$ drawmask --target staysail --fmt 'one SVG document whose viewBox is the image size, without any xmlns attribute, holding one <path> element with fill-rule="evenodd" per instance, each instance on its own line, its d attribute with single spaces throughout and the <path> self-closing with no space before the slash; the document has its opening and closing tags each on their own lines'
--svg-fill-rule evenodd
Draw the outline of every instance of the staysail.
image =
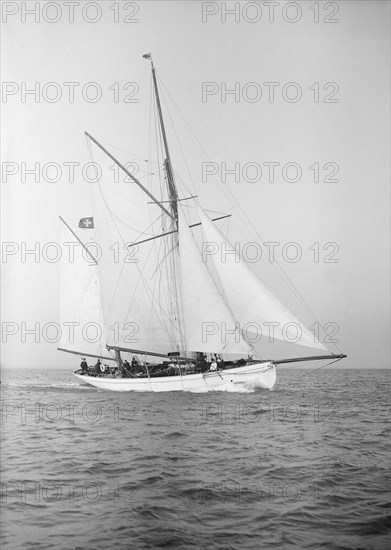
<svg viewBox="0 0 391 550">
<path fill-rule="evenodd" d="M 249 334 L 249 341 L 251 341 L 250 335 L 254 333 L 263 334 L 266 330 L 269 335 L 270 327 L 273 327 L 274 338 L 282 341 L 317 349 L 326 350 L 324 346 L 316 340 L 314 336 L 299 320 L 295 315 L 291 312 L 273 295 L 253 272 L 241 256 L 239 261 L 226 262 L 221 253 L 212 256 L 212 260 L 217 272 L 234 317 L 240 324 L 242 332 Z M 216 243 L 220 252 L 223 244 L 227 253 L 232 253 L 231 257 L 235 256 L 236 251 L 233 245 L 227 240 L 223 234 L 210 220 L 200 207 L 198 207 L 199 214 L 203 229 L 208 242 Z"/>
<path fill-rule="evenodd" d="M 235 331 L 235 321 L 206 264 L 202 260 L 200 252 L 184 213 L 183 208 L 179 203 L 178 212 L 179 237 L 180 274 L 182 295 L 183 313 L 187 349 L 193 351 L 220 353 L 247 354 L 253 353 L 252 349 L 242 336 L 238 327 Z"/>
</svg>

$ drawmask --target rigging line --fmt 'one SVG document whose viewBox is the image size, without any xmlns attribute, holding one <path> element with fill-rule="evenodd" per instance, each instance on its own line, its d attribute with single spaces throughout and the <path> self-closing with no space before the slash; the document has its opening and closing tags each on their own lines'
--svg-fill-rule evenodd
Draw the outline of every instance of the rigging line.
<svg viewBox="0 0 391 550">
<path fill-rule="evenodd" d="M 90 279 L 86 285 L 84 289 L 84 290 L 79 287 L 78 288 L 82 293 L 79 302 L 76 307 L 76 309 L 73 315 L 74 320 L 75 319 L 79 312 L 81 308 L 81 306 L 93 279 L 98 273 L 98 267 L 96 264 L 94 271 L 95 272 L 91 274 Z M 101 315 L 101 310 L 99 313 L 99 321 L 102 322 Z M 96 319 L 95 315 L 92 315 L 92 318 Z M 102 324 L 101 327 L 104 328 L 104 324 Z M 100 347 L 102 351 L 102 347 L 100 346 Z M 92 313 L 94 313 L 93 310 Z"/>
<path fill-rule="evenodd" d="M 110 209 L 103 192 L 102 187 L 100 182 L 98 182 L 98 187 L 103 201 L 112 220 L 112 222 L 124 246 L 126 244 L 124 239 L 118 226 L 115 220 L 117 218 Z M 113 307 L 115 297 L 117 293 L 120 282 L 122 278 L 122 273 L 125 267 L 125 263 L 123 263 L 120 272 L 118 276 L 117 274 L 117 279 L 114 291 L 112 294 L 112 297 L 108 306 L 107 315 L 110 314 Z M 90 148 L 90 144 L 87 145 L 89 149 L 91 158 L 95 158 Z M 128 290 L 132 290 L 129 288 L 128 286 Z"/>
<path fill-rule="evenodd" d="M 203 262 L 208 272 L 213 285 L 225 304 L 229 313 L 230 313 L 235 329 L 235 333 L 230 336 L 232 337 L 238 332 L 242 338 L 250 347 L 256 355 L 260 357 L 259 353 L 251 343 L 246 339 L 242 330 L 237 331 L 237 329 L 235 316 L 225 292 L 224 291 L 220 276 L 216 270 L 216 275 L 220 281 L 220 288 L 216 282 L 211 269 L 207 262 Z M 222 354 L 229 343 L 231 338 L 229 338 L 224 347 Z M 192 233 L 191 234 L 194 242 L 198 249 L 198 245 Z M 188 225 L 188 220 L 184 214 L 185 221 Z M 204 233 L 203 229 L 201 224 L 201 231 Z"/>
<path fill-rule="evenodd" d="M 153 295 L 157 294 L 160 298 L 160 303 L 164 303 L 164 307 L 161 308 L 164 310 L 165 315 L 162 319 L 162 323 L 164 328 L 166 332 L 169 336 L 174 346 L 175 346 L 175 339 L 172 333 L 170 325 L 167 321 L 167 319 L 170 319 L 170 299 L 171 297 L 170 292 L 167 291 L 168 287 L 165 283 L 167 278 L 167 273 L 161 268 L 155 276 L 155 283 L 153 287 Z M 162 247 L 159 245 L 157 253 L 159 258 Z M 165 275 L 164 281 L 162 280 Z"/>
<path fill-rule="evenodd" d="M 181 316 L 181 297 L 177 281 L 178 277 L 178 271 L 176 263 L 178 261 L 176 255 L 178 252 L 178 243 L 177 236 L 173 235 L 161 243 L 160 247 L 163 253 L 163 258 L 161 263 L 167 258 L 165 265 L 163 264 L 161 272 L 163 272 L 163 268 L 165 268 L 165 275 L 167 280 L 171 286 L 171 291 L 167 297 L 170 305 L 171 318 L 176 319 L 177 325 L 176 327 L 182 349 L 184 340 L 183 331 L 183 324 Z"/>
<path fill-rule="evenodd" d="M 142 161 L 146 163 L 156 164 L 157 166 L 158 162 L 156 161 L 147 159 L 128 150 L 123 149 L 114 144 L 110 142 L 106 141 L 107 146 L 110 146 L 111 150 L 115 150 L 114 149 L 118 151 L 128 158 L 134 158 Z"/>
<path fill-rule="evenodd" d="M 104 313 L 103 296 L 101 281 L 101 268 L 98 263 L 97 278 L 99 286 L 99 304 L 100 312 L 99 310 L 101 324 L 104 330 L 100 344 L 100 348 L 103 356 L 103 351 L 104 342 L 107 342 L 107 333 Z M 91 181 L 89 185 L 89 189 L 90 199 L 93 213 L 95 216 L 96 206 L 96 201 L 94 191 L 94 185 Z M 91 145 L 86 138 L 87 144 L 87 149 L 89 153 L 91 159 L 93 159 Z M 95 228 L 94 233 L 95 235 Z"/>
<path fill-rule="evenodd" d="M 193 189 L 187 186 L 185 182 L 182 178 L 180 173 L 178 172 L 173 168 L 172 169 L 173 173 L 175 177 L 175 181 L 178 189 L 178 195 L 180 195 L 179 190 L 182 194 L 186 194 L 190 195 L 193 194 L 194 184 L 193 185 Z"/>
<path fill-rule="evenodd" d="M 125 263 L 122 265 L 120 274 L 118 278 L 116 288 L 113 295 L 112 302 L 114 302 L 114 298 L 117 293 L 117 291 L 120 280 L 124 283 L 127 288 L 129 292 L 130 302 L 127 311 L 125 321 L 127 320 L 134 302 L 138 290 L 141 283 L 142 283 L 145 290 L 150 301 L 151 309 L 155 314 L 157 319 L 162 327 L 168 338 L 173 344 L 172 339 L 165 328 L 162 319 L 154 306 L 154 302 L 160 306 L 153 295 L 151 296 L 149 287 L 144 276 L 144 271 L 147 266 L 149 258 L 153 250 L 151 250 L 146 261 L 142 271 L 136 263 L 136 268 L 139 273 L 139 279 L 134 290 L 129 286 L 127 281 L 122 275 L 125 265 Z M 163 314 L 165 312 L 162 310 Z M 123 239 L 121 235 L 122 241 Z"/>
<path fill-rule="evenodd" d="M 230 214 L 226 214 L 225 212 L 221 212 L 208 209 L 201 207 L 198 201 L 194 201 L 197 202 L 197 206 L 193 206 L 190 204 L 185 204 L 182 206 L 189 208 L 195 209 L 200 208 L 205 212 L 211 213 L 214 214 L 218 214 L 222 216 L 223 217 L 219 219 L 225 218 L 229 218 L 233 216 Z M 198 195 L 193 197 L 189 197 L 193 200 L 198 199 Z M 218 221 L 218 219 L 212 219 L 212 221 Z"/>
<path fill-rule="evenodd" d="M 165 98 L 165 95 L 163 95 L 163 100 L 166 107 L 167 112 L 169 116 L 173 130 L 181 152 L 183 159 L 185 163 L 188 174 L 193 188 L 193 192 L 196 192 L 196 189 L 192 175 L 187 162 L 186 157 L 184 153 L 177 133 L 175 127 L 172 116 Z M 174 106 L 174 108 L 178 110 L 181 115 L 178 107 L 177 107 L 173 98 L 169 92 L 159 74 L 158 76 L 159 82 L 162 86 L 167 94 L 168 97 L 171 101 Z"/>
<path fill-rule="evenodd" d="M 167 285 L 163 286 L 162 282 L 163 274 L 163 269 L 160 269 L 159 274 L 161 276 L 154 278 L 154 283 L 152 291 L 152 299 L 155 300 L 155 295 L 157 291 L 162 298 L 164 296 L 165 303 L 169 304 L 172 298 L 170 292 L 167 296 L 167 293 L 162 293 L 163 288 L 165 291 L 168 287 L 168 284 L 171 279 L 166 272 L 165 278 Z M 164 308 L 161 307 L 161 311 L 165 314 L 160 320 L 162 326 L 170 340 L 173 345 L 175 345 L 175 336 L 171 336 L 170 329 L 175 328 L 175 335 L 181 331 L 177 329 L 179 328 L 173 324 L 170 318 L 170 314 L 164 311 Z M 163 245 L 165 246 L 165 240 L 163 240 L 163 244 L 159 243 L 153 243 L 153 249 L 155 250 L 155 254 L 156 258 L 160 258 Z M 156 273 L 159 268 L 159 263 L 158 265 L 153 275 L 156 275 Z M 170 223 L 168 217 L 165 221 Z M 163 223 L 163 229 L 166 227 Z M 167 319 L 169 320 L 169 324 L 167 324 Z M 171 322 L 172 327 L 169 326 Z M 161 264 L 164 259 L 160 262 Z M 168 227 L 172 226 L 172 224 Z M 171 317 L 173 317 L 172 313 Z"/>
<path fill-rule="evenodd" d="M 148 264 L 148 262 L 152 253 L 152 249 L 151 249 L 146 260 L 142 271 L 137 263 L 136 268 L 138 271 L 140 276 L 135 288 L 133 289 L 130 288 L 126 280 L 122 278 L 122 274 L 125 264 L 123 264 L 117 283 L 115 292 L 113 296 L 113 301 L 115 295 L 117 291 L 118 285 L 121 278 L 130 292 L 130 302 L 126 316 L 126 320 L 127 319 L 136 296 L 137 291 L 142 280 L 144 288 L 148 291 L 147 292 L 148 297 L 151 303 L 151 306 L 158 320 L 162 326 L 164 331 L 162 320 L 153 305 L 152 301 L 156 301 L 153 295 L 151 300 L 150 294 L 148 295 L 149 288 L 145 281 L 144 272 Z M 119 235 L 124 244 L 124 240 L 120 232 Z M 169 336 L 167 332 L 166 330 L 166 335 Z"/>
<path fill-rule="evenodd" d="M 124 246 L 126 244 L 118 227 L 114 220 L 116 220 L 129 229 L 136 232 L 138 230 L 125 222 L 112 212 L 107 202 L 102 189 L 100 182 L 98 182 L 99 189 L 101 193 L 102 198 L 106 207 L 109 212 L 114 224 L 118 234 L 123 242 Z M 141 233 L 139 233 L 139 238 L 146 234 L 149 229 L 163 217 L 163 213 L 150 223 L 150 225 Z M 94 157 L 91 151 L 90 151 L 91 158 L 95 158 Z M 89 252 L 91 257 L 95 260 Z M 154 203 L 155 205 L 155 200 Z"/>
<path fill-rule="evenodd" d="M 123 238 L 118 226 L 116 222 L 120 222 L 122 220 L 119 220 L 117 216 L 113 213 L 108 204 L 105 196 L 103 192 L 101 183 L 99 181 L 98 183 L 98 187 L 103 201 L 112 220 L 112 222 L 119 236 L 123 242 L 124 246 L 126 244 Z M 93 159 L 93 155 L 91 155 L 92 157 Z M 128 228 L 132 229 L 131 227 Z"/>
<path fill-rule="evenodd" d="M 120 218 L 114 213 L 112 213 L 112 217 L 114 218 L 120 223 L 127 228 L 139 234 L 137 235 L 140 237 L 146 234 L 151 235 L 148 232 L 156 222 L 160 221 L 159 220 L 163 215 L 164 214 L 159 215 L 151 224 L 140 233 L 138 229 L 125 222 L 124 220 Z M 154 235 L 153 232 L 152 235 Z"/>
<path fill-rule="evenodd" d="M 158 177 L 160 185 L 160 193 L 161 191 L 161 178 L 162 162 L 160 161 L 159 144 L 158 134 L 156 126 L 156 104 L 154 99 L 155 97 L 155 92 L 152 73 L 151 72 L 150 79 L 150 98 L 149 121 L 149 136 L 148 159 L 152 159 L 152 154 L 153 144 L 156 148 L 156 155 L 158 170 L 159 170 Z M 153 133 L 154 139 L 151 138 Z"/>
<path fill-rule="evenodd" d="M 190 126 L 185 117 L 170 94 L 163 81 L 161 81 L 166 91 L 178 113 L 182 119 L 186 126 L 190 135 L 204 156 L 209 160 L 210 159 L 207 153 L 200 142 Z M 225 185 L 227 190 L 232 197 L 234 201 L 238 206 L 242 214 L 248 222 L 253 228 L 263 243 L 263 239 L 260 236 L 257 231 L 253 226 L 251 222 L 248 218 L 235 197 L 227 186 Z"/>
<path fill-rule="evenodd" d="M 184 153 L 172 118 L 171 114 L 164 96 L 162 96 L 166 110 L 169 116 L 172 127 L 183 159 L 188 173 L 192 188 L 188 187 L 184 181 L 179 173 L 171 165 L 171 169 L 176 179 L 176 183 L 178 188 L 178 181 L 189 195 L 196 192 L 196 188 Z M 164 87 L 167 90 L 163 82 L 160 77 L 158 77 L 159 81 Z"/>
<path fill-rule="evenodd" d="M 136 267 L 139 272 L 140 276 L 140 281 L 141 279 L 146 290 L 153 310 L 156 316 L 160 323 L 163 330 L 165 331 L 166 335 L 173 345 L 175 343 L 172 337 L 168 331 L 167 327 L 165 325 L 164 319 L 168 320 L 169 322 L 176 331 L 180 333 L 180 331 L 178 331 L 178 327 L 175 326 L 172 321 L 169 317 L 165 312 L 162 306 L 156 298 L 155 299 L 154 290 L 151 294 L 151 290 L 146 282 L 143 271 L 142 272 L 136 263 Z M 158 312 L 155 308 L 156 304 L 160 310 L 160 317 Z M 147 260 L 148 262 L 149 257 L 152 253 L 152 247 Z M 146 266 L 145 263 L 144 270 Z"/>
<path fill-rule="evenodd" d="M 162 256 L 161 260 L 159 262 L 156 266 L 155 270 L 152 275 L 153 276 L 155 276 L 160 268 L 164 265 L 164 263 L 175 249 L 176 248 L 173 244 L 170 249 L 168 251 L 164 250 Z"/>
<path fill-rule="evenodd" d="M 141 168 L 138 167 L 138 171 L 137 173 L 140 181 L 141 180 L 147 178 L 147 176 L 154 176 L 155 174 L 155 172 L 151 172 L 151 170 L 145 170 Z"/>
<path fill-rule="evenodd" d="M 172 234 L 178 233 L 178 229 L 174 229 L 174 230 L 169 231 L 143 240 L 130 243 L 126 243 L 128 248 L 135 246 L 137 246 L 146 242 L 153 241 Z M 225 215 L 217 218 L 212 218 L 211 221 L 213 222 L 229 218 L 232 216 L 230 215 Z M 192 228 L 197 227 L 202 225 L 201 221 L 190 225 L 189 224 L 189 228 Z"/>
<path fill-rule="evenodd" d="M 142 237 L 143 235 L 148 234 L 147 232 L 153 227 L 155 223 L 159 222 L 159 220 L 163 217 L 163 213 L 156 218 L 156 219 L 152 221 L 148 227 L 140 233 L 139 232 L 138 238 Z M 139 242 L 135 242 L 131 243 L 131 246 L 137 245 L 138 243 Z M 154 233 L 152 238 L 151 236 L 151 240 L 157 237 Z M 129 243 L 125 243 L 128 244 L 127 248 L 131 247 L 130 246 Z M 134 229 L 132 228 L 128 226 L 130 229 Z"/>
<path fill-rule="evenodd" d="M 161 249 L 166 247 L 166 243 L 164 242 L 159 244 L 159 248 L 155 242 L 153 246 L 156 252 L 156 257 L 159 258 L 161 257 L 161 252 L 163 252 L 163 259 L 160 261 L 153 274 L 154 275 L 158 274 L 160 276 L 154 278 L 154 286 L 152 291 L 153 299 L 157 291 L 161 297 L 163 294 L 162 289 L 165 289 L 162 282 L 163 278 L 163 269 L 164 265 L 163 263 L 166 251 Z M 170 319 L 170 316 L 165 312 L 163 307 L 161 307 L 162 311 L 165 315 L 161 321 L 167 334 L 171 340 L 171 344 L 175 345 L 175 341 L 168 331 L 169 331 L 169 325 L 171 324 L 175 330 L 175 334 L 179 334 L 181 338 L 181 332 L 180 327 L 176 326 Z M 170 303 L 170 300 L 172 300 L 172 293 L 164 294 L 164 299 L 166 303 Z M 165 276 L 167 281 L 169 281 L 168 273 L 166 270 Z M 171 322 L 167 325 L 167 318 Z"/>
<path fill-rule="evenodd" d="M 72 229 L 65 221 L 60 215 L 59 218 L 61 221 L 68 229 L 71 233 L 77 240 L 82 246 L 94 263 L 94 264 L 98 265 L 96 264 L 98 263 L 96 259 L 91 253 L 86 246 Z"/>
<path fill-rule="evenodd" d="M 148 190 L 143 186 L 139 180 L 132 175 L 110 152 L 106 149 L 92 136 L 87 132 L 84 134 L 93 141 L 100 149 L 120 167 L 131 179 L 135 183 L 155 202 L 156 202 L 165 213 L 171 217 L 173 217 Z"/>
<path fill-rule="evenodd" d="M 151 305 L 156 315 L 156 316 L 160 323 L 162 328 L 166 333 L 166 335 L 173 345 L 175 343 L 172 337 L 165 326 L 164 319 L 168 320 L 170 325 L 178 332 L 178 329 L 173 322 L 165 312 L 159 301 L 156 300 L 155 295 L 151 294 L 151 290 L 147 284 L 144 276 L 140 274 L 140 278 L 143 280 L 144 287 L 147 291 L 149 299 L 150 299 Z M 155 306 L 156 305 L 160 310 L 160 314 L 164 314 L 159 317 L 159 314 Z"/>
<path fill-rule="evenodd" d="M 149 124 L 148 157 L 148 162 L 152 162 L 152 156 L 153 143 L 156 147 L 156 161 L 153 161 L 154 163 L 156 162 L 158 173 L 157 175 L 160 186 L 160 193 L 162 197 L 162 185 L 161 183 L 162 177 L 161 173 L 163 164 L 162 157 L 159 153 L 158 133 L 156 126 L 156 105 L 154 99 L 154 87 L 152 74 L 151 72 L 150 81 L 150 94 L 149 117 Z M 154 134 L 154 138 L 152 141 L 152 134 Z M 149 182 L 151 179 L 149 177 Z M 152 183 L 149 184 L 152 186 Z"/>
<path fill-rule="evenodd" d="M 97 277 L 99 280 L 99 273 L 98 264 L 94 258 L 94 264 L 87 266 L 95 268 L 90 274 L 89 279 L 84 287 L 79 287 L 79 280 L 76 280 L 78 290 L 81 295 L 78 303 L 76 307 L 74 315 L 78 315 L 81 309 L 81 306 L 86 295 L 88 290 L 91 286 L 92 281 Z M 60 217 L 61 220 L 67 228 L 77 239 L 79 243 L 83 244 L 77 236 L 63 219 Z M 101 316 L 101 310 L 99 313 L 99 320 L 102 321 Z M 93 309 L 89 311 L 94 315 L 91 316 L 95 318 Z M 83 245 L 83 246 L 88 252 L 88 249 Z M 101 298 L 100 293 L 99 294 L 99 298 Z M 99 303 L 101 307 L 101 303 L 99 302 Z"/>
<path fill-rule="evenodd" d="M 125 284 L 127 287 L 129 291 L 129 296 L 130 300 L 129 301 L 129 305 L 126 314 L 125 320 L 127 320 L 129 316 L 131 308 L 132 308 L 136 295 L 141 279 L 140 277 L 136 285 L 133 289 L 127 284 L 127 280 L 124 280 Z M 148 263 L 149 255 L 144 265 L 143 271 L 145 270 Z M 123 268 L 122 267 L 120 277 L 122 277 L 122 270 L 124 268 L 125 264 L 123 264 Z"/>
<path fill-rule="evenodd" d="M 296 378 L 296 380 L 300 378 L 308 375 L 312 373 L 322 369 L 337 362 L 343 360 L 340 358 L 326 364 L 321 367 L 318 368 L 310 371 Z"/>
<path fill-rule="evenodd" d="M 121 280 L 124 281 L 128 289 L 131 290 L 127 284 L 127 282 L 123 279 L 122 274 L 125 267 L 125 262 L 123 262 L 120 270 L 119 275 L 117 272 L 117 279 L 114 290 L 111 295 L 111 299 L 108 305 L 107 310 L 107 315 L 108 317 L 111 313 Z M 115 223 L 112 214 L 111 210 L 108 205 L 103 194 L 100 184 L 99 183 L 99 188 L 101 195 L 109 213 L 112 218 L 113 224 L 117 232 L 119 237 L 122 241 L 124 246 L 125 244 L 122 234 L 119 229 Z M 102 303 L 102 310 L 103 308 L 103 301 Z"/>
<path fill-rule="evenodd" d="M 155 88 L 153 84 L 153 79 L 151 73 L 150 108 L 150 127 L 149 131 L 151 136 L 154 132 L 154 140 L 150 138 L 149 157 L 152 155 L 152 143 L 154 143 L 156 148 L 156 156 L 159 160 L 162 155 L 162 149 L 161 136 L 156 124 L 156 103 L 154 100 L 155 92 Z M 156 268 L 152 275 L 153 285 L 151 290 L 152 294 L 152 300 L 156 300 L 156 293 L 160 297 L 160 301 L 163 297 L 163 293 L 162 291 L 163 287 L 161 281 L 162 275 L 162 271 L 160 271 L 160 281 L 156 275 Z M 174 345 L 174 342 L 166 320 L 167 314 L 162 307 L 162 311 L 166 314 L 160 318 L 160 323 L 169 341 Z M 158 180 L 160 184 L 160 196 L 164 197 L 164 177 L 162 177 L 161 169 L 161 164 L 159 161 L 158 166 Z M 156 242 L 152 244 L 151 253 L 154 249 L 156 259 L 160 257 L 160 252 Z M 161 227 L 164 228 L 166 223 L 162 223 Z M 165 294 L 164 297 L 165 302 L 167 301 L 167 297 Z"/>
<path fill-rule="evenodd" d="M 161 278 L 162 271 L 156 273 L 156 267 L 152 275 L 153 285 L 151 290 L 153 298 L 157 295 L 160 297 L 160 301 L 164 299 L 166 301 L 166 297 L 163 293 L 163 288 L 159 279 L 158 274 Z M 160 256 L 160 249 L 156 245 L 156 243 L 153 243 L 152 248 L 154 251 L 156 260 L 159 260 Z M 166 321 L 163 317 L 161 321 L 162 322 L 163 328 L 170 339 L 170 334 L 166 322 Z M 154 265 L 157 264 L 155 260 Z"/>
<path fill-rule="evenodd" d="M 320 328 L 326 337 L 328 335 L 317 317 L 301 294 L 277 260 L 275 260 L 275 264 L 282 274 L 286 284 L 291 287 L 291 289 L 307 310 L 318 323 Z M 192 130 L 186 119 L 166 88 L 163 82 L 162 83 L 168 95 L 171 99 L 174 105 L 188 129 L 189 132 L 205 157 L 210 161 L 210 158 L 202 146 L 197 137 Z M 243 216 L 261 241 L 263 243 L 265 243 L 255 227 L 244 211 L 240 204 L 227 185 L 222 182 L 222 183 L 236 204 Z M 337 345 L 338 344 L 332 343 L 340 353 L 342 352 Z"/>
<path fill-rule="evenodd" d="M 175 256 L 176 250 L 178 246 L 178 238 L 176 234 L 172 234 L 168 239 L 164 239 L 162 243 L 154 243 L 154 246 L 159 246 L 159 250 L 164 249 L 166 258 L 169 241 L 174 253 L 169 255 L 168 260 L 162 267 L 159 282 L 159 287 L 161 287 L 163 278 L 163 267 L 167 284 L 166 300 L 170 308 L 169 318 L 170 322 L 175 328 L 176 332 L 175 336 L 179 335 L 180 343 L 183 349 L 184 340 L 183 331 L 183 323 L 181 317 L 181 297 L 179 293 L 177 279 L 178 279 L 177 266 L 178 261 Z M 162 158 L 168 155 L 167 143 L 163 134 L 164 130 L 161 118 L 162 114 L 159 108 L 159 123 L 155 123 L 156 135 L 157 148 L 160 143 Z M 164 164 L 164 181 L 161 179 L 161 196 L 164 196 L 170 186 L 166 164 Z M 154 104 L 155 112 L 155 120 L 157 120 L 158 99 L 157 90 L 157 86 L 154 85 L 153 90 L 155 100 Z M 172 199 L 169 191 L 170 204 Z M 175 325 L 173 321 L 177 321 Z M 170 170 L 172 170 L 171 163 Z"/>
<path fill-rule="evenodd" d="M 78 286 L 78 290 L 80 290 L 82 294 L 78 304 L 77 303 L 75 314 L 76 315 L 79 313 L 82 302 L 83 301 L 88 289 L 90 286 L 93 279 L 96 275 L 99 275 L 98 270 L 98 266 L 95 266 L 95 270 L 94 271 L 90 276 L 89 280 L 84 288 L 84 289 L 79 287 L 79 284 Z"/>
<path fill-rule="evenodd" d="M 217 270 L 216 271 L 216 276 L 220 282 L 220 285 L 217 285 L 216 281 L 210 268 L 207 261 L 205 265 L 216 288 L 225 303 L 235 325 L 235 331 L 236 329 L 236 319 L 232 308 L 223 286 L 221 278 Z M 244 341 L 246 342 L 253 351 L 256 356 L 262 359 L 261 355 L 255 347 L 253 343 L 249 342 L 245 336 L 243 330 L 239 330 L 239 333 Z M 201 230 L 205 238 L 205 233 L 203 229 L 201 223 Z"/>
<path fill-rule="evenodd" d="M 150 96 L 153 107 L 153 119 L 154 141 L 156 149 L 156 157 L 158 160 L 158 178 L 160 185 L 160 196 L 164 198 L 166 189 L 164 171 L 164 154 L 163 152 L 164 146 L 160 127 L 157 121 L 158 117 L 157 115 L 156 94 L 155 86 L 154 86 L 152 73 L 151 76 L 151 92 Z"/>
<path fill-rule="evenodd" d="M 178 234 L 173 234 L 170 239 L 172 244 L 174 248 L 173 253 L 171 257 L 172 271 L 173 275 L 173 284 L 175 288 L 175 293 L 174 293 L 176 312 L 178 325 L 180 329 L 179 331 L 181 335 L 182 340 L 180 341 L 183 349 L 185 345 L 184 330 L 184 321 L 182 317 L 183 305 L 180 283 L 179 253 L 179 239 Z"/>
<path fill-rule="evenodd" d="M 112 309 L 114 305 L 115 299 L 117 295 L 119 286 L 122 279 L 122 273 L 125 267 L 125 263 L 123 261 L 120 271 L 119 276 L 117 273 L 117 279 L 115 287 L 113 293 L 112 291 L 112 296 L 107 309 L 107 316 L 108 318 L 111 313 Z"/>
<path fill-rule="evenodd" d="M 169 290 L 165 294 L 165 299 L 170 310 L 169 314 L 167 316 L 168 319 L 178 319 L 179 312 L 175 308 L 173 304 L 176 299 L 176 295 L 177 289 L 175 285 L 175 274 L 173 270 L 172 258 L 171 253 L 174 249 L 174 247 L 168 239 L 165 239 L 158 245 L 158 258 L 162 258 L 157 266 L 156 270 L 159 270 L 160 276 L 158 282 L 160 293 L 163 282 L 163 272 L 167 284 L 165 290 Z M 180 324 L 176 325 L 171 321 L 176 330 L 176 336 L 181 339 L 182 337 Z M 156 242 L 154 246 L 157 246 Z"/>
<path fill-rule="evenodd" d="M 175 127 L 173 120 L 164 95 L 162 95 L 163 101 L 171 123 L 175 136 L 185 164 L 194 192 L 196 191 L 196 190 L 192 176 L 185 156 L 178 136 Z M 157 75 L 158 77 L 159 83 L 162 83 L 162 81 L 159 75 Z M 164 88 L 165 88 L 164 84 L 163 83 Z"/>
<path fill-rule="evenodd" d="M 148 162 L 150 161 L 152 156 L 151 153 L 151 145 L 150 147 L 151 142 L 150 138 L 152 131 L 151 132 L 152 122 L 152 103 L 151 90 L 152 80 L 150 77 L 150 90 L 149 99 L 150 97 L 149 106 L 149 114 L 148 135 Z M 150 188 L 152 188 L 151 177 L 152 176 L 148 176 L 148 183 Z"/>
</svg>

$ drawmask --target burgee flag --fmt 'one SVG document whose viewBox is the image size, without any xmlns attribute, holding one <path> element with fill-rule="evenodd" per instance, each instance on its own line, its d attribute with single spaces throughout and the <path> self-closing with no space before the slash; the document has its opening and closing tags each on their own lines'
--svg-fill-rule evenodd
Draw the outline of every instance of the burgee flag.
<svg viewBox="0 0 391 550">
<path fill-rule="evenodd" d="M 79 228 L 88 229 L 93 229 L 94 227 L 94 222 L 93 217 L 87 217 L 85 218 L 81 218 L 79 222 Z"/>
</svg>

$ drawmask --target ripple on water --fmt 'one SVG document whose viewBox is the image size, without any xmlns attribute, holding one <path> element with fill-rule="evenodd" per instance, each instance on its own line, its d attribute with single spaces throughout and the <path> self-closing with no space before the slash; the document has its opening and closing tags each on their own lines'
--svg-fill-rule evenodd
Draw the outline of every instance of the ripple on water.
<svg viewBox="0 0 391 550">
<path fill-rule="evenodd" d="M 390 499 L 387 491 L 388 481 L 389 398 L 387 392 L 387 372 L 378 371 L 321 371 L 298 378 L 300 371 L 281 370 L 275 392 L 245 387 L 223 392 L 159 394 L 114 394 L 75 384 L 69 371 L 24 371 L 6 373 L 2 391 L 4 408 L 2 464 L 3 494 L 2 535 L 3 547 L 18 550 L 64 548 L 105 550 L 109 548 L 252 549 L 353 549 L 380 550 L 388 548 Z"/>
</svg>

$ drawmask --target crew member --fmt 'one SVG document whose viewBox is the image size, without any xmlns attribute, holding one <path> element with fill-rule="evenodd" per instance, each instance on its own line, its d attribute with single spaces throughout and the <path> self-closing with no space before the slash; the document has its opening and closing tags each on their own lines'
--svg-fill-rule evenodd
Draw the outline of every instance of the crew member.
<svg viewBox="0 0 391 550">
<path fill-rule="evenodd" d="M 82 373 L 80 374 L 88 374 L 88 365 L 85 358 L 82 358 L 82 360 L 80 366 L 82 370 Z"/>
<path fill-rule="evenodd" d="M 217 366 L 219 370 L 224 369 L 225 363 L 224 365 L 224 361 L 221 355 L 219 355 L 217 359 Z"/>
<path fill-rule="evenodd" d="M 131 366 L 127 359 L 123 362 L 123 376 L 126 377 L 130 376 L 131 368 Z"/>
<path fill-rule="evenodd" d="M 210 371 L 216 371 L 217 369 L 217 363 L 213 358 L 213 362 L 212 360 L 210 367 Z"/>
<path fill-rule="evenodd" d="M 98 375 L 96 374 L 101 374 L 101 363 L 100 359 L 98 359 L 96 364 L 95 365 L 95 374 Z"/>
</svg>

